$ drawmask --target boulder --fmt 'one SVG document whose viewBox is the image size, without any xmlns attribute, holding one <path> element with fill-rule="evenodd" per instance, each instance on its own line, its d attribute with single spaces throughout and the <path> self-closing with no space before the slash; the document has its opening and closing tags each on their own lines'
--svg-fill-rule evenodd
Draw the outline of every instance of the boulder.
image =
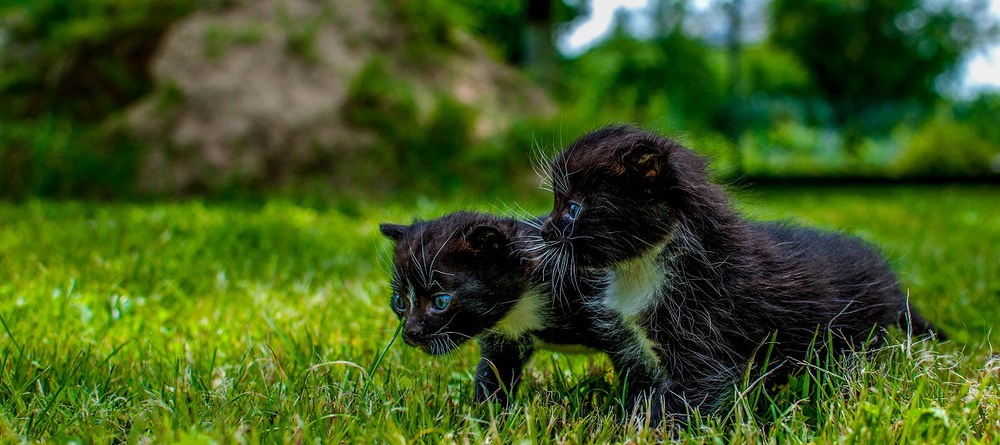
<svg viewBox="0 0 1000 445">
<path fill-rule="evenodd" d="M 392 182 L 379 179 L 398 170 L 383 165 L 394 160 L 373 151 L 397 141 L 388 129 L 351 119 L 353 108 L 360 105 L 352 97 L 359 73 L 369 73 L 374 62 L 385 70 L 385 82 L 411 92 L 415 110 L 412 116 L 384 116 L 388 119 L 410 119 L 419 132 L 443 97 L 458 102 L 470 113 L 470 146 L 505 131 L 518 119 L 554 113 L 555 107 L 545 93 L 513 68 L 498 61 L 485 46 L 452 26 L 428 35 L 395 2 L 356 0 L 255 0 L 236 3 L 221 11 L 200 11 L 178 23 L 166 35 L 151 65 L 156 91 L 128 110 L 128 130 L 147 147 L 140 164 L 139 189 L 151 194 L 177 194 L 210 191 L 232 186 L 271 189 L 317 179 L 334 187 L 368 189 Z"/>
</svg>

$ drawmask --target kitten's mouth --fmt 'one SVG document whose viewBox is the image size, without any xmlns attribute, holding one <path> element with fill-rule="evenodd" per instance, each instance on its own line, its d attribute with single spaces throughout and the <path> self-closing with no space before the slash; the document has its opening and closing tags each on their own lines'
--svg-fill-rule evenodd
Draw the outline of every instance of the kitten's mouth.
<svg viewBox="0 0 1000 445">
<path fill-rule="evenodd" d="M 546 277 L 553 278 L 574 276 L 573 270 L 580 268 L 590 268 L 594 267 L 592 259 L 588 252 L 586 242 L 575 242 L 567 237 L 556 241 L 550 241 L 538 244 L 531 249 L 533 254 L 530 259 L 532 267 Z"/>
<path fill-rule="evenodd" d="M 583 240 L 574 242 L 572 241 L 567 242 L 567 249 L 571 251 L 570 259 L 567 264 L 572 267 L 579 268 L 597 268 L 606 267 L 606 263 L 608 258 L 600 253 L 600 250 L 595 249 L 593 244 Z"/>
<path fill-rule="evenodd" d="M 456 342 L 447 336 L 437 336 L 425 339 L 421 339 L 421 341 L 415 341 L 412 339 L 404 337 L 404 341 L 409 345 L 421 349 L 427 354 L 435 356 L 447 354 L 457 348 L 460 342 Z"/>
</svg>

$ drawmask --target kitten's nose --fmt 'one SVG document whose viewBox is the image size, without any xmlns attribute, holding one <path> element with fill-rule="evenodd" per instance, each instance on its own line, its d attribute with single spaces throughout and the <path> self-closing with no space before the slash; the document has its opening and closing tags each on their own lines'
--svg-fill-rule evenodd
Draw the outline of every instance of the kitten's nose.
<svg viewBox="0 0 1000 445">
<path fill-rule="evenodd" d="M 541 231 L 542 238 L 546 241 L 552 242 L 553 241 L 557 241 L 561 239 L 562 230 L 558 225 L 557 220 L 551 216 L 545 220 L 542 226 Z"/>
<path fill-rule="evenodd" d="M 552 227 L 552 218 L 550 217 L 543 222 L 541 229 L 541 235 L 544 241 L 554 241 L 554 237 L 555 233 Z"/>
<path fill-rule="evenodd" d="M 424 335 L 422 323 L 420 323 L 412 318 L 408 318 L 405 324 L 404 329 L 404 334 L 408 339 L 416 341 L 420 341 Z"/>
</svg>

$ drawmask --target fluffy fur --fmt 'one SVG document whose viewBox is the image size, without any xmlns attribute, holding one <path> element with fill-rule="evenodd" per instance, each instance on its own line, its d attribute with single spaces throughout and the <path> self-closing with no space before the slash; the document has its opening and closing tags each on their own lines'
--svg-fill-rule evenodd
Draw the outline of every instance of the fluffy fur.
<svg viewBox="0 0 1000 445">
<path fill-rule="evenodd" d="M 540 239 L 540 221 L 521 221 L 475 213 L 459 212 L 431 221 L 419 221 L 409 225 L 381 224 L 381 232 L 395 242 L 392 286 L 395 302 L 392 309 L 404 321 L 403 341 L 434 355 L 447 353 L 468 339 L 478 339 L 482 356 L 476 370 L 475 401 L 496 400 L 505 405 L 516 388 L 525 364 L 537 348 L 565 349 L 582 347 L 607 353 L 631 400 L 641 391 L 650 389 L 653 381 L 645 360 L 636 360 L 635 350 L 643 348 L 635 331 L 625 326 L 620 316 L 591 301 L 600 296 L 600 289 L 593 286 L 594 280 L 581 280 L 583 284 L 567 287 L 567 298 L 555 300 L 549 286 L 551 279 L 531 261 L 524 247 Z M 450 302 L 445 309 L 435 308 L 435 299 L 443 295 L 450 295 Z"/>
<path fill-rule="evenodd" d="M 553 159 L 549 166 L 554 197 L 553 211 L 543 224 L 543 239 L 533 249 L 547 268 L 574 267 L 578 272 L 558 271 L 552 275 L 573 276 L 583 271 L 610 269 L 603 303 L 628 322 L 634 322 L 650 341 L 663 375 L 653 394 L 655 420 L 662 414 L 682 419 L 693 410 L 712 411 L 749 367 L 759 366 L 766 354 L 770 359 L 768 370 L 786 370 L 810 357 L 843 356 L 842 352 L 881 342 L 884 327 L 898 324 L 919 334 L 934 333 L 934 327 L 909 307 L 893 273 L 875 249 L 856 238 L 773 222 L 755 223 L 743 219 L 734 209 L 722 188 L 709 180 L 704 159 L 674 141 L 627 125 L 602 129 L 582 137 Z"/>
</svg>

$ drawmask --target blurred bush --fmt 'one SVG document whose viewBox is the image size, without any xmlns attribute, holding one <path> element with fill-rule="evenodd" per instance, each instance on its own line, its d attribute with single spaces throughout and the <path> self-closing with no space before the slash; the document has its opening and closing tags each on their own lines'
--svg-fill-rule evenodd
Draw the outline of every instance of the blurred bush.
<svg viewBox="0 0 1000 445">
<path fill-rule="evenodd" d="M 871 107 L 884 108 L 885 104 L 913 102 L 930 107 L 940 96 L 934 83 L 961 60 L 964 54 L 986 36 L 976 28 L 983 22 L 978 16 L 985 2 L 944 2 L 934 5 L 916 0 L 867 0 L 846 2 L 825 0 L 773 0 L 770 6 L 771 24 L 770 43 L 793 53 L 809 71 L 817 91 L 834 107 L 838 124 L 849 124 L 867 121 L 861 114 Z"/>
<path fill-rule="evenodd" d="M 795 55 L 785 50 L 764 44 L 757 44 L 744 49 L 742 59 L 742 71 L 743 80 L 746 90 L 759 94 L 798 96 L 806 96 L 814 90 L 809 71 Z"/>
<path fill-rule="evenodd" d="M 939 117 L 929 121 L 917 129 L 909 138 L 891 173 L 899 177 L 950 178 L 965 177 L 976 177 L 999 173 L 996 169 L 996 164 L 1000 156 L 1000 145 L 993 144 L 981 136 L 972 125 L 956 122 L 950 117 Z"/>
<path fill-rule="evenodd" d="M 0 122 L 0 197 L 19 199 L 34 195 L 58 197 L 80 197 L 107 198 L 128 196 L 134 179 L 141 145 L 116 127 L 121 124 L 113 121 L 102 126 L 83 124 L 71 119 L 50 115 L 31 122 Z"/>
<path fill-rule="evenodd" d="M 685 35 L 677 24 L 648 39 L 637 38 L 626 31 L 623 23 L 619 22 L 610 38 L 578 58 L 566 63 L 566 81 L 560 95 L 576 118 L 596 124 L 606 120 L 628 121 L 653 124 L 657 126 L 696 131 L 706 129 L 725 106 L 725 90 L 718 67 L 712 63 L 715 58 L 705 43 Z"/>
<path fill-rule="evenodd" d="M 117 131 L 121 127 L 108 119 L 152 88 L 147 65 L 166 27 L 195 8 L 196 0 L 32 0 L 7 2 L 0 6 L 0 118 L 0 195 L 15 198 L 34 194 L 50 196 L 119 196 L 131 187 L 136 165 L 136 143 Z"/>
<path fill-rule="evenodd" d="M 99 121 L 149 91 L 151 87 L 148 64 L 163 33 L 169 25 L 192 10 L 196 4 L 196 0 L 97 0 L 77 1 L 55 0 L 6 1 L 0 8 L 0 27 L 5 35 L 0 46 L 0 94 L 6 105 L 0 108 L 0 116 L 9 119 L 35 118 L 51 113 L 87 122 Z"/>
<path fill-rule="evenodd" d="M 345 111 L 347 123 L 379 133 L 379 138 L 375 149 L 380 163 L 391 176 L 385 179 L 396 182 L 396 187 L 415 187 L 425 189 L 432 185 L 447 190 L 453 190 L 463 183 L 460 170 L 463 154 L 472 151 L 472 127 L 475 117 L 472 109 L 451 97 L 437 92 L 431 100 L 433 106 L 429 113 L 421 113 L 414 88 L 390 72 L 385 59 L 374 57 L 361 70 L 350 87 Z"/>
<path fill-rule="evenodd" d="M 1000 91 L 986 91 L 969 101 L 955 103 L 955 119 L 966 123 L 977 130 L 982 137 L 996 146 L 1000 146 Z"/>
<path fill-rule="evenodd" d="M 528 17 L 531 4 L 545 3 L 545 0 L 461 0 L 448 2 L 453 8 L 459 8 L 465 11 L 466 20 L 464 28 L 489 42 L 504 60 L 514 64 L 520 64 L 526 61 L 526 33 L 529 25 Z M 548 2 L 552 25 L 569 22 L 585 12 L 586 1 L 557 1 Z"/>
</svg>

